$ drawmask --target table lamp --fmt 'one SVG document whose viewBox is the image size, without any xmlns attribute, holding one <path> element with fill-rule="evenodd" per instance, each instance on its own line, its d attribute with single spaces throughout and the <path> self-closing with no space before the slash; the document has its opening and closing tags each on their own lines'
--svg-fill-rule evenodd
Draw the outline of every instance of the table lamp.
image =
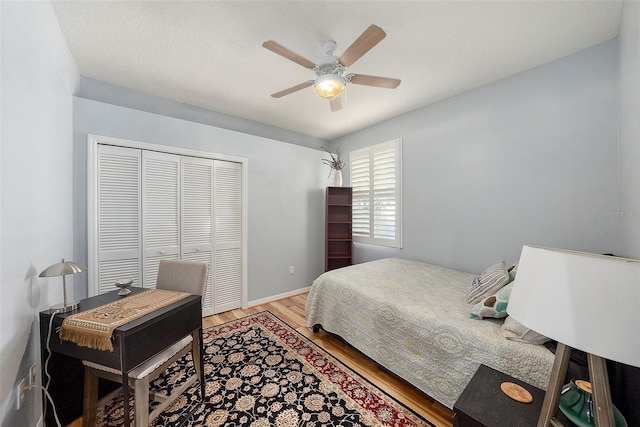
<svg viewBox="0 0 640 427">
<path fill-rule="evenodd" d="M 48 267 L 40 273 L 39 277 L 52 277 L 63 276 L 63 303 L 55 305 L 50 307 L 51 310 L 57 310 L 63 313 L 77 309 L 79 306 L 79 302 L 73 301 L 68 302 L 66 288 L 66 275 L 79 273 L 86 270 L 85 267 L 72 261 L 65 261 L 63 258 L 62 261 Z"/>
<path fill-rule="evenodd" d="M 572 347 L 586 352 L 592 391 L 595 427 L 615 427 L 614 419 L 605 358 L 640 368 L 640 261 L 630 259 L 557 249 L 528 246 L 523 246 L 516 276 L 506 312 L 523 325 L 558 342 L 553 366 L 537 426 L 560 425 L 555 419 Z"/>
</svg>

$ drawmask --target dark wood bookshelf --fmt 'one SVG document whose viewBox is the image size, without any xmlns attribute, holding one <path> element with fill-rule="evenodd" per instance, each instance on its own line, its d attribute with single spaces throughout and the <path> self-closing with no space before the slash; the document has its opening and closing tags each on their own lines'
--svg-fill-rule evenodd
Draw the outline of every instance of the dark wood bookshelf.
<svg viewBox="0 0 640 427">
<path fill-rule="evenodd" d="M 326 238 L 325 245 L 325 271 L 352 265 L 352 187 L 327 187 L 326 192 L 326 225 L 325 234 Z"/>
</svg>

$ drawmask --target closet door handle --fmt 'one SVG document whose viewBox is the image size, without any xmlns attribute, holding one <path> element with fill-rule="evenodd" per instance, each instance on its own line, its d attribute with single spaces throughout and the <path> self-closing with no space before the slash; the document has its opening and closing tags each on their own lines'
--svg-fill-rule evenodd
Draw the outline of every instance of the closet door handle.
<svg viewBox="0 0 640 427">
<path fill-rule="evenodd" d="M 196 248 L 195 249 L 196 252 L 200 252 L 201 250 L 202 249 L 198 247 Z"/>
<path fill-rule="evenodd" d="M 166 252 L 163 250 L 161 250 L 157 253 L 160 255 L 164 255 Z"/>
</svg>

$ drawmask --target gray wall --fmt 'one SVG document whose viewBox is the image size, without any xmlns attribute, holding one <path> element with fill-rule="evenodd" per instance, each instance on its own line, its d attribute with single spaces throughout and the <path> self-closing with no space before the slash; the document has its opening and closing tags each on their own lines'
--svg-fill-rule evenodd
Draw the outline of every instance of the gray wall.
<svg viewBox="0 0 640 427">
<path fill-rule="evenodd" d="M 620 225 L 620 241 L 619 254 L 623 256 L 640 259 L 640 107 L 640 3 L 627 1 L 623 4 L 623 11 L 619 36 L 619 88 L 618 92 L 619 136 L 619 168 L 618 172 L 620 187 L 620 199 L 619 208 L 616 212 Z"/>
<path fill-rule="evenodd" d="M 27 391 L 24 408 L 16 412 L 14 387 L 34 362 L 40 364 L 36 313 L 62 300 L 59 280 L 37 278 L 38 273 L 61 258 L 86 257 L 85 156 L 87 132 L 182 147 L 187 136 L 189 148 L 241 156 L 249 158 L 249 249 L 250 301 L 306 286 L 322 269 L 323 203 L 326 169 L 318 167 L 322 153 L 301 146 L 314 147 L 323 142 L 176 105 L 94 82 L 82 81 L 82 95 L 117 105 L 75 98 L 81 82 L 54 13 L 49 2 L 0 2 L 1 56 L 0 279 L 2 298 L 0 341 L 0 420 L 3 426 L 34 426 L 41 413 L 40 393 Z M 514 262 L 523 243 L 543 244 L 624 255 L 640 258 L 640 139 L 639 4 L 626 1 L 617 49 L 614 41 L 367 129 L 338 141 L 344 150 L 403 136 L 405 164 L 405 248 L 397 252 L 358 245 L 355 255 L 359 261 L 390 255 L 424 260 L 476 272 L 500 257 Z M 616 152 L 616 64 L 619 68 L 619 148 Z M 214 128 L 232 122 L 231 129 L 244 131 L 244 135 Z M 67 278 L 84 289 L 84 274 Z M 296 265 L 296 275 L 287 275 L 290 264 Z M 115 99 L 105 97 L 111 89 Z"/>
<path fill-rule="evenodd" d="M 345 154 L 356 148 L 401 137 L 403 141 L 403 170 L 404 248 L 400 250 L 358 244 L 353 251 L 356 263 L 391 256 L 421 260 L 471 272 L 479 272 L 497 260 L 518 261 L 523 243 L 597 252 L 615 252 L 617 245 L 617 216 L 610 214 L 617 211 L 617 130 L 616 79 L 617 49 L 615 40 L 379 124 L 332 142 L 332 146 L 339 146 Z"/>
<path fill-rule="evenodd" d="M 25 378 L 31 365 L 36 363 L 40 385 L 40 353 L 38 312 L 63 301 L 61 277 L 42 279 L 37 276 L 42 270 L 63 258 L 73 259 L 72 185 L 72 95 L 79 83 L 79 75 L 64 39 L 51 4 L 47 2 L 0 2 L 1 54 L 1 141 L 0 194 L 1 198 L 0 249 L 0 295 L 0 420 L 2 427 L 35 426 L 41 415 L 41 392 L 37 389 L 26 391 L 24 405 L 16 411 L 16 387 L 20 379 Z M 72 284 L 75 277 L 68 277 Z"/>
<path fill-rule="evenodd" d="M 86 211 L 87 201 L 87 134 L 93 134 L 220 154 L 248 158 L 248 298 L 250 302 L 297 290 L 308 286 L 323 270 L 324 188 L 327 184 L 325 172 L 321 163 L 322 153 L 318 150 L 189 121 L 82 98 L 74 97 L 74 242 L 75 258 L 82 263 L 87 261 Z M 87 284 L 77 281 L 75 290 L 82 296 L 87 296 Z M 295 274 L 289 275 L 289 266 L 295 266 Z"/>
<path fill-rule="evenodd" d="M 82 77 L 77 95 L 84 98 L 91 99 L 138 110 L 150 112 L 166 116 L 178 118 L 253 135 L 318 149 L 327 141 L 295 132 L 212 111 L 160 97 L 133 91 L 108 83 Z"/>
</svg>

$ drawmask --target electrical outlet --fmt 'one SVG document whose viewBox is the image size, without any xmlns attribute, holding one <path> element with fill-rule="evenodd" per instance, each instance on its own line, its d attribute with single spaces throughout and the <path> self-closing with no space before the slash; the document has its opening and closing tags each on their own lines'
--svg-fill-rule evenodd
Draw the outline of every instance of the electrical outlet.
<svg viewBox="0 0 640 427">
<path fill-rule="evenodd" d="M 36 369 L 36 365 L 35 363 L 29 368 L 28 385 L 32 385 L 36 383 L 36 376 L 37 374 Z"/>
<path fill-rule="evenodd" d="M 290 266 L 289 269 L 289 274 L 294 274 L 294 266 Z"/>
<path fill-rule="evenodd" d="M 26 379 L 24 378 L 23 378 L 16 387 L 16 409 L 19 410 L 24 402 L 24 395 Z"/>
</svg>

